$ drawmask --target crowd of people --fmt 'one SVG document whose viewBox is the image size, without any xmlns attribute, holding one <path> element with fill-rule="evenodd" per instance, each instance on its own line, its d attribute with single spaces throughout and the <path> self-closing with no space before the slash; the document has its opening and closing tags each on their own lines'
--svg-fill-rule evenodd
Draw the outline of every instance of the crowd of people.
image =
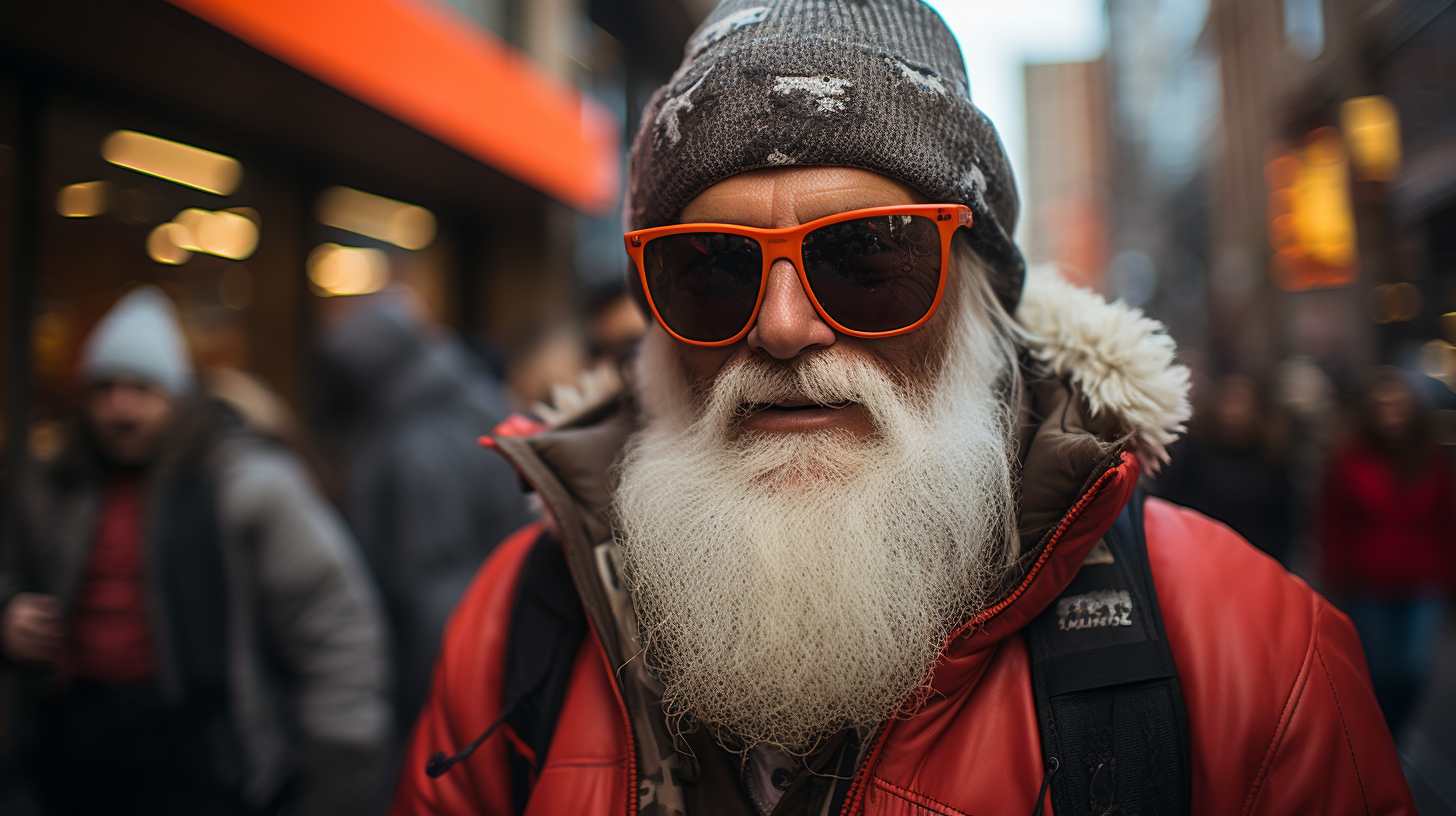
<svg viewBox="0 0 1456 816">
<path fill-rule="evenodd" d="M 1359 632 L 1378 699 L 1392 732 L 1400 736 L 1418 710 L 1432 675 L 1448 599 L 1456 585 L 1456 464 L 1449 443 L 1441 444 L 1430 386 L 1445 387 L 1416 374 L 1385 366 L 1371 371 L 1321 429 L 1295 429 L 1302 421 L 1276 404 L 1270 390 L 1244 374 L 1230 374 L 1214 382 L 1194 419 L 1191 433 L 1173 447 L 1171 464 L 1149 485 L 1156 494 L 1219 519 L 1280 563 L 1305 574 L 1352 619 Z M 1320 438 L 1311 479 L 1300 479 L 1303 463 L 1293 449 L 1299 436 Z"/>
<path fill-rule="evenodd" d="M 91 334 L 80 357 L 75 407 L 60 452 L 32 463 L 0 550 L 0 603 L 7 690 L 0 809 L 45 813 L 134 812 L 143 813 L 368 813 L 382 810 L 408 729 L 424 700 L 445 620 L 492 547 L 532 519 L 518 476 L 504 460 L 474 443 L 516 409 L 527 410 L 564 379 L 574 380 L 585 350 L 523 393 L 511 391 L 452 331 L 432 321 L 406 287 L 358 299 L 331 312 L 318 341 L 316 434 L 258 380 L 234 368 L 195 370 L 175 304 L 157 287 L 143 285 L 125 294 Z M 635 327 L 617 319 L 598 343 L 606 361 Z M 89 782 L 74 784 L 80 767 Z"/>
</svg>

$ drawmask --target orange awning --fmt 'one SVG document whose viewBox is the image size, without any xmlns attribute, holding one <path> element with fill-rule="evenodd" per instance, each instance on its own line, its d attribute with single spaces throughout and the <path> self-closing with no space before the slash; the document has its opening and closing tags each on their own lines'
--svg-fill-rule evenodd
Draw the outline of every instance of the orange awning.
<svg viewBox="0 0 1456 816">
<path fill-rule="evenodd" d="M 619 125 L 609 111 L 552 76 L 480 26 L 434 0 L 168 0 L 263 51 L 465 153 L 579 209 L 598 213 L 610 208 L 619 194 Z"/>
</svg>

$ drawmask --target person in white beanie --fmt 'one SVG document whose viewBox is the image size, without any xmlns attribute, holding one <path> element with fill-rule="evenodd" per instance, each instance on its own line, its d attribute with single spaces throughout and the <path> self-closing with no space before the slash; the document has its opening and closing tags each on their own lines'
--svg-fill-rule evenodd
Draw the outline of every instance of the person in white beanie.
<svg viewBox="0 0 1456 816">
<path fill-rule="evenodd" d="M 173 305 L 158 288 L 143 285 L 123 297 L 90 335 L 79 363 L 80 407 L 61 456 L 29 468 L 17 521 L 0 546 L 0 657 L 28 672 L 22 737 L 27 779 L 46 813 L 247 814 L 277 811 L 304 814 L 357 812 L 372 800 L 388 736 L 386 641 L 379 603 L 346 527 L 286 449 L 245 431 L 236 414 L 197 393 L 192 365 Z"/>
</svg>

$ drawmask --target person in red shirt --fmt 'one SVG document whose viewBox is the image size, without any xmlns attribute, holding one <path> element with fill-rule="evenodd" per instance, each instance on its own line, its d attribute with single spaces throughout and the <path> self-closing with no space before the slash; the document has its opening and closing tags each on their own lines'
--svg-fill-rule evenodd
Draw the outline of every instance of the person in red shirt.
<svg viewBox="0 0 1456 816">
<path fill-rule="evenodd" d="M 1320 500 L 1319 533 L 1325 577 L 1333 594 L 1343 598 L 1364 645 L 1377 698 L 1396 736 L 1408 720 L 1430 673 L 1446 599 L 1456 574 L 1456 486 L 1450 458 L 1433 440 L 1433 414 L 1399 370 L 1383 369 L 1377 372 L 1359 400 L 1356 436 L 1330 460 Z"/>
<path fill-rule="evenodd" d="M 27 469 L 17 516 L 0 545 L 0 659 L 26 669 L 20 744 L 26 780 L 46 814 L 145 814 L 149 816 L 242 816 L 285 809 L 292 814 L 361 812 L 368 805 L 380 777 L 388 729 L 385 635 L 380 609 L 353 540 L 291 454 L 246 431 L 237 415 L 197 394 L 186 346 L 169 299 L 154 287 L 141 287 L 126 295 L 93 332 L 82 355 L 79 408 L 60 456 Z"/>
</svg>

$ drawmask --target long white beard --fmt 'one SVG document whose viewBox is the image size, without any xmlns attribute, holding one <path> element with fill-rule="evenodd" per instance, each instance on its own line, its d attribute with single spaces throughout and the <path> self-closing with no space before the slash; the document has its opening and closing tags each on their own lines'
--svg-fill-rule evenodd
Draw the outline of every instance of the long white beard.
<svg viewBox="0 0 1456 816">
<path fill-rule="evenodd" d="M 642 394 L 647 423 L 629 442 L 615 499 L 619 541 L 650 668 L 665 686 L 664 707 L 669 717 L 702 724 L 745 747 L 767 742 L 800 753 L 845 727 L 874 726 L 889 718 L 924 686 L 951 630 L 984 606 L 1016 554 L 1012 451 L 1014 409 L 1004 393 L 1012 347 L 991 330 L 981 309 L 967 308 L 935 385 L 912 394 L 872 363 L 831 348 L 786 365 L 749 357 L 722 370 L 700 409 L 692 407 L 680 377 L 670 376 Z M 733 433 L 742 403 L 770 403 L 789 395 L 808 396 L 824 404 L 857 401 L 871 410 L 877 432 L 866 439 L 835 432 L 771 434 Z M 677 369 L 668 341 L 659 337 L 644 344 L 642 370 L 659 377 Z"/>
</svg>

